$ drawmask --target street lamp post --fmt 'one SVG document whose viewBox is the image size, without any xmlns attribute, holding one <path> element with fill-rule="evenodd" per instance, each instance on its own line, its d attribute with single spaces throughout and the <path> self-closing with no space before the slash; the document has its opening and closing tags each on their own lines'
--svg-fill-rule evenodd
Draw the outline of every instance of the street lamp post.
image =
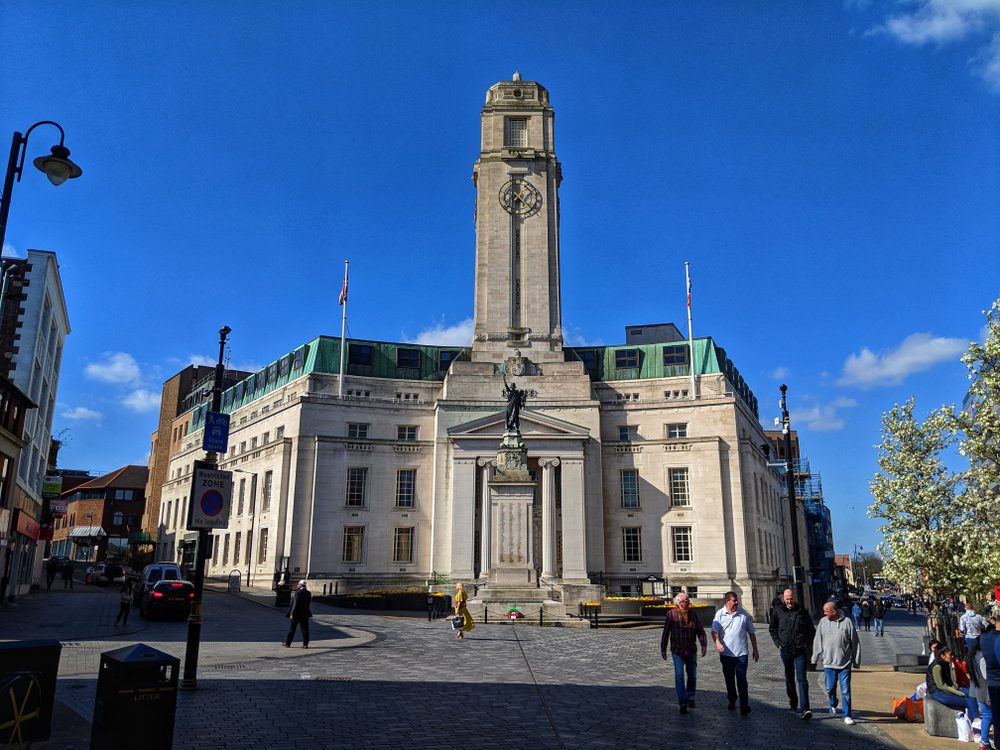
<svg viewBox="0 0 1000 750">
<path fill-rule="evenodd" d="M 197 689 L 197 673 L 202 617 L 201 613 L 204 584 L 204 567 L 208 554 L 209 530 L 199 529 L 194 564 L 194 595 L 189 616 L 183 675 L 180 684 L 180 689 L 191 690 Z M 223 326 L 219 331 L 220 338 L 218 362 L 216 366 L 212 391 L 211 412 L 218 413 L 221 409 L 222 394 L 225 368 L 224 359 L 226 340 L 231 330 L 228 326 Z M 207 451 L 205 461 L 208 467 L 215 469 L 218 465 L 218 454 L 212 451 Z"/>
<path fill-rule="evenodd" d="M 857 573 L 861 571 L 861 568 L 859 564 L 859 550 L 863 552 L 863 546 L 854 543 L 854 557 L 855 579 L 855 585 L 857 588 Z M 862 588 L 864 582 L 862 578 Z"/>
<path fill-rule="evenodd" d="M 793 563 L 793 579 L 797 601 L 804 606 L 803 571 L 802 565 L 798 525 L 793 456 L 790 429 L 790 417 L 787 408 L 787 384 L 780 385 L 781 397 L 780 403 L 782 431 L 784 438 L 787 493 L 789 502 L 792 537 Z"/>
</svg>

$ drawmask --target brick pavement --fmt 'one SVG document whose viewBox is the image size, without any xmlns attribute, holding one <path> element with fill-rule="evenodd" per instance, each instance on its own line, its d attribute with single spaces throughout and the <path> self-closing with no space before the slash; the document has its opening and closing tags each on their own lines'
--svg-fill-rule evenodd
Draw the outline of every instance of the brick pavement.
<svg viewBox="0 0 1000 750">
<path fill-rule="evenodd" d="M 234 748 L 282 746 L 318 748 L 403 748 L 432 745 L 463 745 L 473 748 L 505 747 L 560 748 L 648 748 L 684 742 L 712 748 L 834 748 L 874 750 L 901 747 L 874 723 L 861 721 L 853 728 L 820 713 L 809 723 L 788 714 L 780 662 L 766 635 L 761 631 L 762 660 L 750 667 L 752 714 L 746 718 L 727 711 L 718 659 L 711 654 L 700 662 L 698 708 L 685 717 L 678 714 L 671 667 L 659 657 L 659 632 L 544 628 L 499 623 L 479 626 L 463 641 L 456 641 L 445 621 L 347 612 L 316 603 L 314 629 L 334 645 L 312 651 L 278 646 L 286 622 L 281 611 L 268 606 L 269 592 L 255 598 L 209 592 L 198 691 L 179 694 L 175 748 Z M 89 590 L 63 596 L 74 600 L 72 621 L 55 590 L 24 598 L 17 607 L 0 607 L 0 632 L 3 638 L 50 636 L 66 641 L 57 698 L 87 721 L 94 707 L 96 658 L 101 650 L 140 641 L 182 656 L 185 624 L 135 621 L 138 629 L 118 634 L 103 619 L 115 592 Z M 35 747 L 87 747 L 76 725 L 74 735 Z M 811 675 L 813 706 L 824 703 L 816 675 Z M 903 623 L 895 640 L 906 641 Z"/>
</svg>

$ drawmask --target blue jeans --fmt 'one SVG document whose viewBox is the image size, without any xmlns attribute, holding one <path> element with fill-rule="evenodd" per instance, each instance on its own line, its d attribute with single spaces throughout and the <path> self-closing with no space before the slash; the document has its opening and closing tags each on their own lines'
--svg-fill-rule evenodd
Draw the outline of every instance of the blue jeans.
<svg viewBox="0 0 1000 750">
<path fill-rule="evenodd" d="M 851 678 L 851 666 L 841 668 L 824 668 L 825 686 L 829 699 L 829 705 L 834 708 L 838 706 L 837 693 L 837 683 L 839 683 L 842 706 L 842 713 L 845 718 L 851 716 L 851 694 L 850 690 Z"/>
<path fill-rule="evenodd" d="M 803 711 L 810 709 L 807 675 L 807 657 L 805 653 L 795 655 L 782 650 L 780 654 L 783 663 L 786 688 L 790 707 L 794 709 L 799 708 Z M 796 681 L 798 685 L 798 696 L 796 692 Z"/>
<path fill-rule="evenodd" d="M 978 702 L 973 698 L 969 697 L 967 688 L 957 688 L 963 693 L 963 697 L 940 690 L 926 694 L 931 698 L 947 706 L 960 711 L 968 711 L 970 719 L 973 720 L 979 716 Z"/>
<path fill-rule="evenodd" d="M 685 706 L 695 698 L 696 688 L 697 652 L 687 656 L 681 656 L 677 654 L 672 654 L 675 677 L 675 688 L 680 706 Z"/>
<path fill-rule="evenodd" d="M 992 712 L 989 704 L 977 701 L 980 714 L 981 714 L 981 735 L 980 744 L 985 745 L 989 748 L 989 736 L 992 723 Z"/>
<path fill-rule="evenodd" d="M 874 618 L 875 630 L 875 635 L 877 636 L 881 635 L 884 636 L 884 622 L 883 618 Z"/>
<path fill-rule="evenodd" d="M 738 656 L 732 656 L 720 655 L 720 659 L 727 691 L 727 697 L 730 705 L 735 705 L 738 692 L 740 707 L 744 708 L 749 706 L 747 677 L 748 661 L 748 655 Z"/>
</svg>

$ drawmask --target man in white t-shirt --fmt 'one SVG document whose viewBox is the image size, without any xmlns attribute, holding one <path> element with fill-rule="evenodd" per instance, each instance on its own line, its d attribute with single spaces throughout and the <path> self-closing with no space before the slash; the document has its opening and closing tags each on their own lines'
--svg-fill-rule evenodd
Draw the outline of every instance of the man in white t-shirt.
<svg viewBox="0 0 1000 750">
<path fill-rule="evenodd" d="M 738 595 L 732 591 L 725 594 L 725 606 L 717 611 L 711 627 L 712 639 L 719 654 L 727 690 L 728 710 L 735 710 L 738 693 L 741 715 L 748 715 L 751 711 L 749 704 L 747 676 L 748 662 L 751 655 L 755 662 L 760 659 L 754 625 L 748 612 L 739 605 Z"/>
</svg>

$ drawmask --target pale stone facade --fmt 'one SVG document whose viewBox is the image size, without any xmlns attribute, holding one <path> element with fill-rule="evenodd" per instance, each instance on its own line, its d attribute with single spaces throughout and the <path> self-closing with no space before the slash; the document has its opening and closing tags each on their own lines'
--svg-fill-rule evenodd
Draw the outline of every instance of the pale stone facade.
<svg viewBox="0 0 1000 750">
<path fill-rule="evenodd" d="M 475 165 L 477 248 L 474 340 L 468 350 L 351 340 L 343 398 L 338 398 L 339 340 L 316 338 L 225 393 L 223 408 L 233 416 L 229 450 L 221 466 L 234 471 L 234 508 L 228 530 L 214 532 L 209 575 L 251 570 L 257 581 L 287 567 L 293 577 L 316 579 L 312 588 L 343 591 L 408 580 L 425 582 L 466 581 L 488 586 L 490 568 L 517 560 L 530 584 L 550 588 L 570 607 L 601 583 L 611 590 L 639 593 L 643 581 L 713 599 L 731 588 L 742 593 L 745 604 L 761 616 L 790 565 L 781 478 L 769 462 L 752 392 L 711 338 L 683 341 L 674 335 L 617 347 L 564 348 L 561 326 L 558 244 L 560 167 L 555 155 L 552 107 L 544 87 L 516 78 L 491 86 L 482 115 L 482 151 Z M 506 377 L 532 393 L 520 421 L 534 488 L 529 502 L 496 505 L 504 490 L 494 470 L 505 423 L 502 389 Z M 192 427 L 172 456 L 158 516 L 161 544 L 168 550 L 182 538 L 192 463 L 200 457 L 202 406 L 184 416 Z M 689 394 L 693 366 L 697 391 Z"/>
</svg>

